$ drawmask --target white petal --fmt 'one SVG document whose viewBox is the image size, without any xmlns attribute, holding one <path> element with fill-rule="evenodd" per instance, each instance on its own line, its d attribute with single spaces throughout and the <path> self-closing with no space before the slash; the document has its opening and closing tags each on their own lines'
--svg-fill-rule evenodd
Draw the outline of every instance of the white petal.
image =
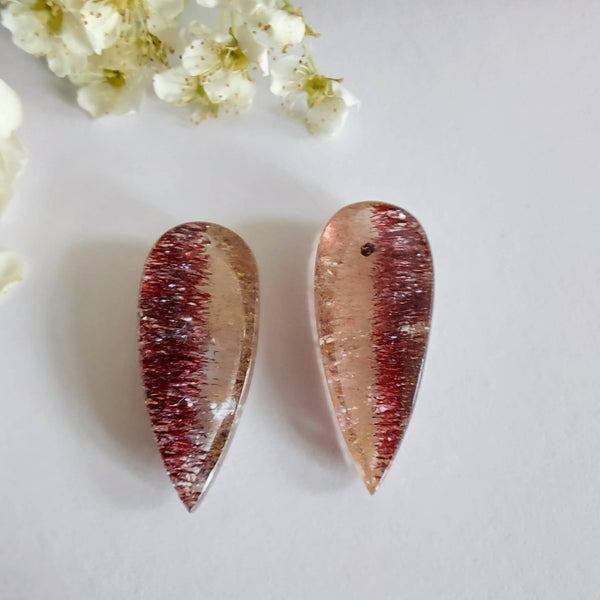
<svg viewBox="0 0 600 600">
<path fill-rule="evenodd" d="M 23 114 L 21 102 L 16 92 L 0 78 L 0 138 L 8 138 L 22 123 Z"/>
<path fill-rule="evenodd" d="M 115 87 L 105 82 L 96 82 L 82 87 L 78 90 L 77 97 L 78 104 L 94 117 L 112 114 L 116 115 L 120 114 L 124 114 L 137 111 L 143 98 L 143 89 L 139 82 L 128 83 L 122 87 Z"/>
<path fill-rule="evenodd" d="M 185 7 L 185 0 L 146 0 L 146 4 L 151 12 L 160 14 L 166 21 L 171 21 L 177 18 L 183 11 Z"/>
<path fill-rule="evenodd" d="M 69 51 L 77 55 L 87 56 L 93 54 L 94 50 L 86 32 L 83 22 L 79 14 L 68 12 L 63 13 L 63 23 L 60 38 L 55 39 L 57 44 L 62 41 Z"/>
<path fill-rule="evenodd" d="M 198 22 L 199 21 L 193 21 L 189 24 L 188 31 L 190 38 L 201 39 L 210 44 L 221 44 L 232 41 L 231 35 L 227 33 L 223 33 L 215 31 L 206 25 Z"/>
<path fill-rule="evenodd" d="M 268 23 L 270 26 L 268 30 L 269 35 L 274 42 L 280 46 L 295 45 L 300 44 L 304 38 L 306 29 L 304 20 L 301 16 L 292 15 L 283 10 L 274 10 L 270 16 Z"/>
<path fill-rule="evenodd" d="M 244 112 L 250 109 L 252 105 L 256 91 L 254 84 L 241 76 L 233 87 L 234 89 L 227 102 L 225 109 L 232 112 L 239 113 Z"/>
<path fill-rule="evenodd" d="M 196 0 L 198 5 L 208 8 L 220 7 L 224 11 L 233 11 L 243 16 L 247 15 L 263 4 L 261 0 Z"/>
<path fill-rule="evenodd" d="M 229 9 L 234 11 L 243 16 L 246 23 L 250 23 L 252 21 L 248 17 L 256 13 L 264 8 L 265 4 L 262 0 L 228 0 Z M 275 0 L 269 0 L 270 3 Z"/>
<path fill-rule="evenodd" d="M 183 11 L 185 7 L 185 0 L 146 0 L 146 5 L 149 9 L 148 26 L 151 31 L 156 34 L 172 26 L 174 21 Z"/>
<path fill-rule="evenodd" d="M 220 62 L 220 57 L 214 49 L 214 45 L 205 39 L 195 39 L 185 50 L 182 57 L 182 64 L 185 70 L 191 75 L 202 75 L 207 73 L 216 68 Z"/>
<path fill-rule="evenodd" d="M 347 116 L 349 109 L 343 99 L 338 97 L 327 97 L 307 111 L 306 122 L 308 128 L 311 133 L 318 136 L 330 137 L 336 134 L 343 126 Z"/>
<path fill-rule="evenodd" d="M 189 93 L 189 89 L 188 76 L 186 72 L 181 66 L 177 68 L 169 69 L 154 75 L 153 82 L 155 92 L 161 100 L 171 103 L 178 103 L 185 102 Z"/>
<path fill-rule="evenodd" d="M 65 45 L 61 43 L 55 46 L 51 53 L 47 57 L 47 62 L 50 69 L 56 76 L 61 77 L 79 78 L 85 70 L 88 62 L 88 57 L 83 55 L 77 55 L 68 50 Z"/>
<path fill-rule="evenodd" d="M 17 138 L 14 135 L 7 139 L 0 139 L 0 214 L 2 213 L 12 195 L 14 181 L 22 171 L 27 161 L 26 153 Z"/>
<path fill-rule="evenodd" d="M 105 69 L 112 69 L 121 71 L 128 74 L 136 73 L 140 73 L 139 57 L 138 50 L 135 44 L 126 38 L 123 38 L 115 43 L 114 45 L 104 51 L 101 56 L 93 56 L 94 67 L 101 72 Z"/>
<path fill-rule="evenodd" d="M 60 3 L 64 7 L 65 11 L 72 12 L 76 12 L 80 11 L 84 3 L 84 0 L 61 0 Z M 35 4 L 37 4 L 38 0 L 35 0 Z M 30 2 L 33 0 L 29 0 Z"/>
<path fill-rule="evenodd" d="M 249 61 L 258 65 L 264 75 L 268 75 L 269 70 L 268 55 L 268 51 L 266 46 L 260 42 L 252 32 L 249 27 L 243 25 L 238 28 L 236 35 L 240 48 L 249 60 Z"/>
<path fill-rule="evenodd" d="M 360 103 L 359 99 L 351 93 L 338 82 L 336 81 L 332 81 L 332 87 L 334 94 L 343 100 L 347 107 L 359 107 Z"/>
<path fill-rule="evenodd" d="M 273 62 L 271 69 L 271 80 L 270 91 L 277 96 L 285 97 L 286 95 L 299 92 L 302 86 L 302 82 L 308 72 L 306 64 L 300 56 L 290 55 Z"/>
<path fill-rule="evenodd" d="M 250 108 L 255 94 L 255 87 L 250 81 L 239 72 L 235 71 L 219 71 L 204 84 L 204 89 L 210 101 L 215 104 L 222 104 L 225 110 L 229 110 L 233 112 L 241 112 Z"/>
<path fill-rule="evenodd" d="M 13 285 L 23 279 L 23 268 L 24 264 L 22 258 L 14 252 L 0 252 L 0 294 L 2 294 L 9 290 Z"/>
<path fill-rule="evenodd" d="M 115 41 L 120 37 L 124 25 L 121 16 L 115 8 L 111 5 L 102 1 L 94 0 L 90 0 L 83 5 L 80 13 L 85 32 L 93 49 L 96 54 L 100 54 L 105 48 L 112 46 Z"/>
<path fill-rule="evenodd" d="M 38 19 L 33 11 L 28 10 L 19 4 L 12 3 L 2 10 L 2 23 L 12 34 L 13 42 L 21 49 L 35 56 L 43 56 L 50 52 L 55 42 L 42 22 Z"/>
</svg>

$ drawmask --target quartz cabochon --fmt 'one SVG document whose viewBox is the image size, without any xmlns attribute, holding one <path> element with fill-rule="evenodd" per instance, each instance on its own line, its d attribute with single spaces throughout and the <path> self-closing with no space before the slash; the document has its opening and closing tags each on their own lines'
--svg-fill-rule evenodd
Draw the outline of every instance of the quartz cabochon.
<svg viewBox="0 0 600 600">
<path fill-rule="evenodd" d="M 140 291 L 139 320 L 140 356 L 147 406 L 158 446 L 171 481 L 187 509 L 192 512 L 205 492 L 223 456 L 239 418 L 251 375 L 257 340 L 259 289 L 257 265 L 251 251 L 237 234 L 219 225 L 199 222 L 180 225 L 163 234 L 151 251 L 145 264 Z"/>
<path fill-rule="evenodd" d="M 315 269 L 315 309 L 318 336 L 325 376 L 338 423 L 351 456 L 371 494 L 376 491 L 395 457 L 409 423 L 422 370 L 430 327 L 433 295 L 433 269 L 431 252 L 425 233 L 416 219 L 403 209 L 380 202 L 363 202 L 344 207 L 333 216 L 320 236 Z"/>
</svg>

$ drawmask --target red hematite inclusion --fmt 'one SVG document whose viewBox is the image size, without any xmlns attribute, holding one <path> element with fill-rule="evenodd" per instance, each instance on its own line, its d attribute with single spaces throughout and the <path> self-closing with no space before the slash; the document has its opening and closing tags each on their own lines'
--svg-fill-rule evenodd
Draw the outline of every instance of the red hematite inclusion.
<svg viewBox="0 0 600 600">
<path fill-rule="evenodd" d="M 391 464 L 405 433 L 413 407 L 424 359 L 431 319 L 433 288 L 433 271 L 431 254 L 425 233 L 414 217 L 399 207 L 377 202 L 363 202 L 343 208 L 330 220 L 321 237 L 317 255 L 315 285 L 317 326 L 325 373 L 337 418 L 351 454 L 370 492 L 374 493 Z"/>
<path fill-rule="evenodd" d="M 225 228 L 210 223 L 188 223 L 174 228 L 160 238 L 146 261 L 140 293 L 140 355 L 148 409 L 159 448 L 171 480 L 188 510 L 193 510 L 207 487 L 238 419 L 252 365 L 256 343 L 258 280 L 256 265 L 250 250 L 237 235 Z"/>
</svg>

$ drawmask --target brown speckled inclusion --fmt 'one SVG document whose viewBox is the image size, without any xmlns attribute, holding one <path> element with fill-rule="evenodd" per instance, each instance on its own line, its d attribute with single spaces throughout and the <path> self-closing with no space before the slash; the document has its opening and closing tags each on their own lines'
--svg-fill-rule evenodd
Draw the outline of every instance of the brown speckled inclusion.
<svg viewBox="0 0 600 600">
<path fill-rule="evenodd" d="M 378 202 L 365 202 L 347 206 L 334 215 L 320 237 L 315 270 L 315 295 L 317 327 L 324 369 L 335 412 L 345 441 L 370 493 L 375 492 L 398 450 L 410 418 L 422 369 L 430 326 L 433 292 L 433 270 L 431 253 L 425 233 L 415 218 L 401 208 Z"/>
<path fill-rule="evenodd" d="M 168 473 L 182 501 L 190 511 L 194 509 L 208 485 L 224 453 L 239 416 L 251 374 L 257 339 L 258 295 L 258 273 L 253 255 L 242 239 L 230 230 L 211 223 L 188 223 L 176 227 L 163 235 L 152 249 L 145 264 L 140 295 L 140 354 L 147 405 L 159 448 Z"/>
</svg>

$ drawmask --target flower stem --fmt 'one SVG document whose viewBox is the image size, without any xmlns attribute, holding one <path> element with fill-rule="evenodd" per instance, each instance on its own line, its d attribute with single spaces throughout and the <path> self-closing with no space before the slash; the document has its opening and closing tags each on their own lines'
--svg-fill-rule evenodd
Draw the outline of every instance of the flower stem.
<svg viewBox="0 0 600 600">
<path fill-rule="evenodd" d="M 312 70 L 317 74 L 319 73 L 312 55 L 308 49 L 305 43 L 303 43 L 302 46 L 305 55 Z"/>
</svg>

